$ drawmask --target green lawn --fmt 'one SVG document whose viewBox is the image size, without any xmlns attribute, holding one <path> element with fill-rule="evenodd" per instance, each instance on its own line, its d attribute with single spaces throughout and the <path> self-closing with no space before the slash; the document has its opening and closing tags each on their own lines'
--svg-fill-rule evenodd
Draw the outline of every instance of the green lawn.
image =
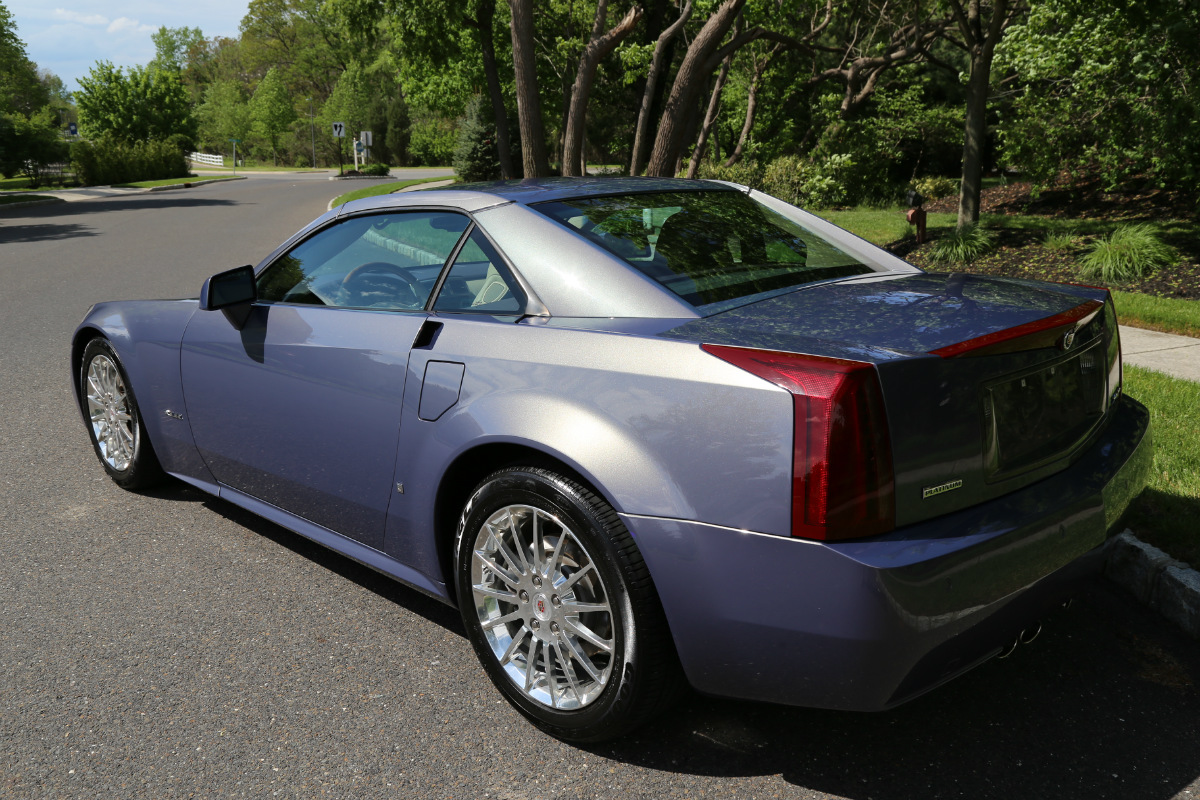
<svg viewBox="0 0 1200 800">
<path fill-rule="evenodd" d="M 1200 337 L 1200 301 L 1173 299 L 1114 290 L 1114 300 L 1122 323 L 1160 331 Z M 903 218 L 906 210 L 898 206 L 887 209 L 862 208 L 819 212 L 821 217 L 879 246 L 893 243 L 914 232 Z M 984 226 L 995 229 L 1005 228 L 1030 232 L 1040 239 L 1051 233 L 1073 233 L 1082 236 L 1097 236 L 1110 232 L 1119 222 L 1091 219 L 1064 219 L 1027 215 L 984 215 L 980 221 Z M 1151 223 L 1166 241 L 1200 243 L 1200 223 L 1180 220 L 1163 220 Z M 956 215 L 951 213 L 930 213 L 927 224 L 931 237 L 955 228 Z"/>
<path fill-rule="evenodd" d="M 408 186 L 441 181 L 445 178 L 419 178 L 379 184 L 375 184 L 351 191 L 339 196 L 333 201 L 332 205 L 337 206 L 353 200 L 393 193 Z"/>
<path fill-rule="evenodd" d="M 199 177 L 193 176 L 156 180 L 117 184 L 112 184 L 113 188 L 152 188 L 162 186 L 167 186 L 187 184 L 196 185 L 204 183 L 227 181 L 235 178 L 231 176 L 203 176 Z"/>
<path fill-rule="evenodd" d="M 1196 409 L 1200 409 L 1200 384 L 1126 364 L 1124 368 L 1125 392 L 1148 407 L 1151 413 L 1155 455 L 1149 485 L 1131 511 L 1128 523 L 1137 536 L 1195 567 L 1200 568 L 1200 483 L 1200 431 L 1195 424 Z"/>
<path fill-rule="evenodd" d="M 44 195 L 24 194 L 12 195 L 6 196 L 0 195 L 0 205 L 15 204 L 34 201 L 45 200 L 53 201 L 59 199 L 52 196 Z"/>
<path fill-rule="evenodd" d="M 0 175 L 0 191 L 17 191 L 29 189 L 31 182 L 29 178 L 22 176 L 18 176 L 10 178 L 4 178 Z"/>
</svg>

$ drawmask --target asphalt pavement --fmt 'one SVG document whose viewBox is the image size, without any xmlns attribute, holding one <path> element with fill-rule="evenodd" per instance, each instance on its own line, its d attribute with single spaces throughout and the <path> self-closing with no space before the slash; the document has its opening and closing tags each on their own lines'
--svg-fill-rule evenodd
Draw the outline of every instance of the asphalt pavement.
<svg viewBox="0 0 1200 800">
<path fill-rule="evenodd" d="M 259 259 L 347 188 L 325 175 L 257 175 L 242 181 L 4 211 L 0 216 L 0 381 L 3 389 L 0 456 L 0 798 L 318 797 L 549 800 L 572 798 L 1014 798 L 1200 798 L 1200 645 L 1099 579 L 1071 609 L 1051 617 L 1039 639 L 893 711 L 870 715 L 790 708 L 687 696 L 673 712 L 626 740 L 582 749 L 540 734 L 502 701 L 479 668 L 455 611 L 221 501 L 178 484 L 145 494 L 122 492 L 100 470 L 72 401 L 66 363 L 70 333 L 92 303 L 106 299 L 194 296 L 205 276 Z"/>
</svg>

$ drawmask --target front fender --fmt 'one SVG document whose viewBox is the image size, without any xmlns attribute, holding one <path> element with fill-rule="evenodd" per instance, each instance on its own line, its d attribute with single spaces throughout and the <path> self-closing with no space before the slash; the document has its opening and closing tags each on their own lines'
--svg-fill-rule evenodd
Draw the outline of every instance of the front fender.
<svg viewBox="0 0 1200 800">
<path fill-rule="evenodd" d="M 71 371 L 75 399 L 81 414 L 86 421 L 80 390 L 80 375 L 83 349 L 91 338 L 102 336 L 108 340 L 120 360 L 138 404 L 149 439 L 162 466 L 167 472 L 189 480 L 212 483 L 213 479 L 198 455 L 186 417 L 186 405 L 182 390 L 179 353 L 184 330 L 197 307 L 197 300 L 132 301 L 101 303 L 91 309 L 74 333 L 72 346 Z"/>
</svg>

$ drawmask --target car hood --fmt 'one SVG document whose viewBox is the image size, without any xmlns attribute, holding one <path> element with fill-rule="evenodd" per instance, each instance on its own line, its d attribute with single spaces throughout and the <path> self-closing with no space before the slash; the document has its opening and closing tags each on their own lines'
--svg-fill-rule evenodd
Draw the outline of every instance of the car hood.
<svg viewBox="0 0 1200 800">
<path fill-rule="evenodd" d="M 1081 287 L 962 274 L 908 273 L 868 276 L 820 284 L 685 323 L 659 335 L 667 337 L 718 344 L 814 354 L 876 362 L 909 357 L 1062 313 L 1091 299 L 1102 300 L 1104 291 Z"/>
</svg>

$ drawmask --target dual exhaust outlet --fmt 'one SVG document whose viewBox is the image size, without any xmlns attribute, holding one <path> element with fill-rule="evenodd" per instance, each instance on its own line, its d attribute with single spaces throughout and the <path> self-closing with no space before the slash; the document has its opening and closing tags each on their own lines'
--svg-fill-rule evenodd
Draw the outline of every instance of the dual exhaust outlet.
<svg viewBox="0 0 1200 800">
<path fill-rule="evenodd" d="M 1024 629 L 1012 639 L 1010 643 L 1004 646 L 996 657 L 999 659 L 1004 659 L 1011 655 L 1019 645 L 1027 645 L 1032 643 L 1042 631 L 1042 623 L 1039 621 Z M 1068 609 L 1074 601 L 1070 599 L 1062 603 L 1063 609 Z"/>
</svg>

